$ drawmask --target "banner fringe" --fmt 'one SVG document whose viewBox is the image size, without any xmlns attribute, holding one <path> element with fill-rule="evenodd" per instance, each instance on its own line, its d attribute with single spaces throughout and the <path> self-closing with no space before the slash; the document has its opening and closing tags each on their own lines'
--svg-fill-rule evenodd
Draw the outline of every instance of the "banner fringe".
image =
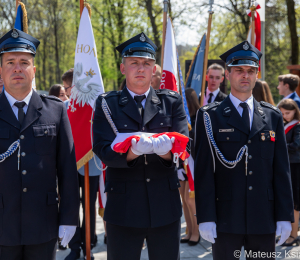
<svg viewBox="0 0 300 260">
<path fill-rule="evenodd" d="M 103 208 L 99 208 L 98 211 L 99 217 L 100 215 L 103 219 L 105 209 Z"/>
<path fill-rule="evenodd" d="M 195 198 L 195 192 L 193 191 L 189 191 L 189 198 L 193 198 L 191 199 Z"/>
<path fill-rule="evenodd" d="M 87 163 L 93 158 L 93 151 L 91 150 L 77 162 L 77 170 L 78 170 Z"/>
<path fill-rule="evenodd" d="M 92 12 L 91 7 L 88 3 L 84 3 L 84 8 L 85 6 L 88 10 L 90 18 L 91 18 L 91 16 Z"/>
</svg>

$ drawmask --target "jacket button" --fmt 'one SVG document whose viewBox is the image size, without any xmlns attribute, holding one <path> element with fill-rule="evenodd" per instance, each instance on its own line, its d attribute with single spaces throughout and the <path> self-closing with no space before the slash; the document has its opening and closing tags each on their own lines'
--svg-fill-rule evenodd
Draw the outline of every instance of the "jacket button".
<svg viewBox="0 0 300 260">
<path fill-rule="evenodd" d="M 216 198 L 217 201 L 220 199 Z"/>
<path fill-rule="evenodd" d="M 147 182 L 151 182 L 150 181 L 149 177 L 148 179 L 146 179 Z"/>
<path fill-rule="evenodd" d="M 24 135 L 22 135 L 21 134 L 20 139 L 24 139 Z"/>
<path fill-rule="evenodd" d="M 252 190 L 253 189 L 252 186 L 249 186 L 249 190 Z"/>
<path fill-rule="evenodd" d="M 47 134 L 49 132 L 47 130 L 43 133 Z"/>
<path fill-rule="evenodd" d="M 251 142 L 251 140 L 248 140 L 248 144 L 252 143 Z"/>
<path fill-rule="evenodd" d="M 249 159 L 252 159 L 252 157 L 253 156 L 249 155 Z"/>
<path fill-rule="evenodd" d="M 113 190 L 113 188 L 110 189 Z"/>
<path fill-rule="evenodd" d="M 124 127 L 127 127 L 127 125 L 124 125 Z"/>
<path fill-rule="evenodd" d="M 21 153 L 22 157 L 25 157 L 26 153 L 24 152 Z"/>
<path fill-rule="evenodd" d="M 24 169 L 22 172 L 23 175 L 26 175 L 27 173 L 26 169 L 25 171 Z"/>
<path fill-rule="evenodd" d="M 252 175 L 253 172 L 251 171 L 249 171 L 249 175 Z"/>
<path fill-rule="evenodd" d="M 227 137 L 227 141 L 228 140 L 231 138 Z"/>
<path fill-rule="evenodd" d="M 143 127 L 142 129 L 144 132 L 145 128 L 145 127 Z"/>
<path fill-rule="evenodd" d="M 160 125 L 163 125 L 163 123 L 160 123 Z"/>
<path fill-rule="evenodd" d="M 25 188 L 24 187 L 23 192 L 27 192 L 27 188 Z"/>
</svg>

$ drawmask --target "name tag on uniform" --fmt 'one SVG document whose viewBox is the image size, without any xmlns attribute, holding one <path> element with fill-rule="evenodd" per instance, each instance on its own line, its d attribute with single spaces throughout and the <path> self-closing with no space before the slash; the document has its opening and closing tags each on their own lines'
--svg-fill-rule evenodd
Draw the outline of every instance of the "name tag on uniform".
<svg viewBox="0 0 300 260">
<path fill-rule="evenodd" d="M 234 129 L 232 128 L 230 129 L 219 129 L 219 132 L 234 132 Z"/>
</svg>

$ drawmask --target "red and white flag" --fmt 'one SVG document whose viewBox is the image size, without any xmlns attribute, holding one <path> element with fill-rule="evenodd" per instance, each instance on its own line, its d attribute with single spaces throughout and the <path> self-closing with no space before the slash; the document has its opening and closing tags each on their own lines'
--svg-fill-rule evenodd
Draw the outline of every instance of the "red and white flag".
<svg viewBox="0 0 300 260">
<path fill-rule="evenodd" d="M 107 199 L 105 191 L 105 181 L 106 171 L 104 170 L 100 176 L 99 177 L 99 190 L 98 194 L 99 208 L 98 214 L 103 218 L 104 214 L 104 211 L 106 204 Z M 105 163 L 104 165 L 102 162 L 102 168 L 105 169 Z"/>
<path fill-rule="evenodd" d="M 178 78 L 177 57 L 176 46 L 172 23 L 170 18 L 168 18 L 168 20 L 166 32 L 166 38 L 165 42 L 164 51 L 163 70 L 161 80 L 160 89 L 169 89 L 178 92 L 179 87 L 178 89 L 177 85 L 178 83 Z"/>
<path fill-rule="evenodd" d="M 90 160 L 93 156 L 91 140 L 91 117 L 95 102 L 98 96 L 104 92 L 103 82 L 97 58 L 97 52 L 91 22 L 86 6 L 83 10 L 80 22 L 75 52 L 74 72 L 70 102 L 67 112 L 70 121 L 74 140 L 77 166 L 78 170 L 79 169 Z"/>
<path fill-rule="evenodd" d="M 293 120 L 284 126 L 285 134 L 286 134 L 294 127 L 299 123 L 299 120 Z"/>
</svg>

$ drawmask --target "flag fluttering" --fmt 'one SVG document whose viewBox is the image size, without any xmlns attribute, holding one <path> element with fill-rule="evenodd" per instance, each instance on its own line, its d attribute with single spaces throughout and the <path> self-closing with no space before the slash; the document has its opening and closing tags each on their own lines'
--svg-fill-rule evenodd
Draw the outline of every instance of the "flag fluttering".
<svg viewBox="0 0 300 260">
<path fill-rule="evenodd" d="M 95 102 L 98 96 L 104 92 L 103 82 L 97 58 L 97 52 L 91 22 L 88 10 L 85 6 L 83 10 L 80 22 L 75 52 L 74 72 L 70 102 L 68 109 L 68 115 L 71 125 L 75 146 L 76 160 L 78 169 L 88 162 L 93 156 L 91 140 L 91 117 Z"/>
<path fill-rule="evenodd" d="M 202 88 L 202 84 L 203 70 L 205 54 L 206 42 L 206 34 L 204 34 L 199 44 L 194 56 L 187 75 L 185 87 L 187 88 L 191 87 L 192 88 L 196 91 L 198 97 L 201 92 Z"/>
<path fill-rule="evenodd" d="M 160 89 L 169 89 L 178 92 L 178 85 L 177 87 L 178 79 L 177 57 L 176 51 L 176 47 L 175 40 L 172 23 L 170 18 L 168 18 L 168 20 L 166 32 L 166 37 L 165 42 L 164 51 L 163 70 L 161 80 Z"/>
</svg>

